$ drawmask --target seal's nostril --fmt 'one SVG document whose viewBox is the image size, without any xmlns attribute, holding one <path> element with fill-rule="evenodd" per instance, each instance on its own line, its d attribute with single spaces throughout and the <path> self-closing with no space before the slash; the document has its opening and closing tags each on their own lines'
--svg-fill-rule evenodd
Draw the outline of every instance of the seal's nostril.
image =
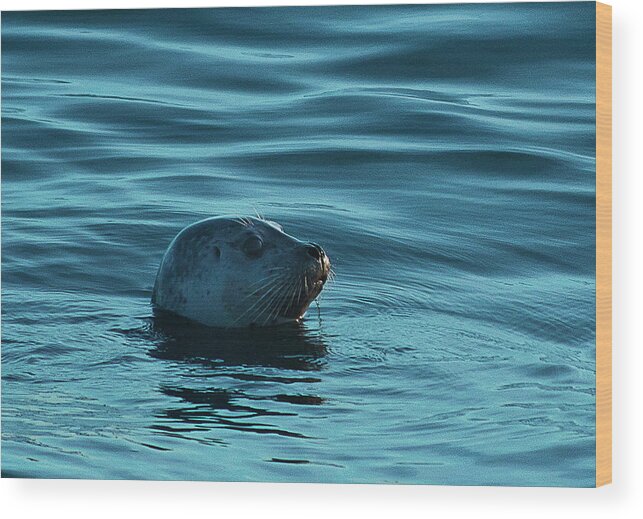
<svg viewBox="0 0 643 519">
<path fill-rule="evenodd" d="M 321 260 L 324 256 L 325 255 L 323 249 L 318 245 L 314 243 L 310 243 L 306 245 L 306 250 L 307 254 L 317 260 Z"/>
</svg>

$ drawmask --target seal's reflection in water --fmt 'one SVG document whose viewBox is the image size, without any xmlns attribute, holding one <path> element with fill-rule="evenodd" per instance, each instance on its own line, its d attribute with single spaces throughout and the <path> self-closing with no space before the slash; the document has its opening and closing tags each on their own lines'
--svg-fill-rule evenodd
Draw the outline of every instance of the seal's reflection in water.
<svg viewBox="0 0 643 519">
<path fill-rule="evenodd" d="M 279 417 L 290 417 L 287 421 L 291 429 L 298 414 L 297 406 L 317 406 L 323 404 L 324 398 L 309 391 L 311 387 L 322 379 L 314 374 L 322 371 L 327 348 L 322 336 L 297 323 L 269 328 L 218 329 L 202 326 L 175 316 L 156 315 L 152 327 L 156 345 L 149 353 L 153 357 L 172 362 L 173 376 L 160 386 L 160 391 L 177 404 L 156 415 L 161 420 L 151 427 L 162 434 L 210 443 L 226 443 L 220 439 L 202 435 L 219 428 L 262 434 L 275 434 L 283 436 L 306 437 L 303 433 L 290 430 L 282 426 Z"/>
</svg>

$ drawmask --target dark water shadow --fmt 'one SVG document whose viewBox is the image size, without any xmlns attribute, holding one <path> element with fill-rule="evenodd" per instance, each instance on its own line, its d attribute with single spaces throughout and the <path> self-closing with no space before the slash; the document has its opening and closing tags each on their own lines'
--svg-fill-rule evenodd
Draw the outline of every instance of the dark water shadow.
<svg viewBox="0 0 643 519">
<path fill-rule="evenodd" d="M 320 371 L 327 351 L 326 340 L 321 332 L 313 332 L 300 323 L 295 323 L 272 327 L 231 329 L 211 328 L 173 315 L 161 314 L 154 317 L 151 328 L 156 340 L 156 346 L 150 352 L 151 356 L 166 360 L 181 361 L 214 367 L 231 366 L 261 366 L 286 370 L 309 371 Z"/>
<path fill-rule="evenodd" d="M 212 436 L 213 430 L 222 428 L 235 431 L 303 438 L 308 437 L 305 433 L 291 430 L 302 406 L 323 406 L 324 397 L 309 390 L 321 381 L 319 374 L 323 369 L 327 348 L 326 341 L 321 333 L 311 331 L 299 323 L 270 328 L 226 329 L 209 328 L 171 315 L 156 315 L 151 325 L 155 346 L 148 352 L 151 357 L 173 363 L 172 370 L 174 375 L 159 387 L 160 392 L 166 396 L 171 404 L 155 416 L 159 421 L 150 427 L 160 434 L 207 443 L 228 443 L 219 436 Z M 282 425 L 282 419 L 287 419 L 289 427 Z"/>
</svg>

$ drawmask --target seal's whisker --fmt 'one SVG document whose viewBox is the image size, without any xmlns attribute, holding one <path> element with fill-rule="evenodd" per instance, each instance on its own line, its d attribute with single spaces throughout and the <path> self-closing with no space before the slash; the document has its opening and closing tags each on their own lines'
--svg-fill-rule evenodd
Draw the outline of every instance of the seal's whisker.
<svg viewBox="0 0 643 519">
<path fill-rule="evenodd" d="M 281 281 L 280 279 L 274 279 L 268 285 L 261 287 L 257 290 L 266 290 L 264 294 L 259 297 L 256 301 L 239 316 L 235 319 L 235 323 L 240 320 L 248 314 L 255 308 L 261 308 L 261 304 L 269 295 L 274 293 L 274 291 L 279 289 Z M 246 298 L 251 296 L 249 294 Z"/>
<path fill-rule="evenodd" d="M 253 207 L 256 216 L 259 220 L 266 221 L 265 217 L 260 213 L 256 207 Z"/>
<path fill-rule="evenodd" d="M 296 280 L 291 279 L 288 285 L 285 288 L 288 290 L 284 290 L 284 296 L 281 301 L 279 305 L 276 309 L 276 313 L 283 312 L 289 309 L 289 299 L 288 295 L 293 288 Z"/>
<path fill-rule="evenodd" d="M 292 295 L 294 292 L 296 283 L 296 279 L 293 279 L 289 284 L 281 305 L 282 311 L 286 311 L 292 307 Z"/>
<path fill-rule="evenodd" d="M 294 299 L 295 294 L 299 294 L 300 290 L 301 278 L 295 278 L 291 284 L 289 288 L 290 288 L 288 296 L 285 300 L 285 304 L 284 311 L 290 308 L 292 309 L 295 304 L 299 302 L 299 295 L 296 301 Z"/>
<path fill-rule="evenodd" d="M 270 278 L 260 286 L 252 291 L 247 297 L 254 295 L 261 294 L 262 291 L 269 291 L 277 286 L 285 279 L 287 279 L 283 276 L 278 275 Z"/>
<path fill-rule="evenodd" d="M 273 313 L 277 314 L 280 306 L 280 301 L 281 301 L 280 297 L 277 297 L 271 304 L 266 307 L 266 311 L 267 309 L 268 311 L 263 322 L 264 327 L 271 320 Z"/>
<path fill-rule="evenodd" d="M 276 268 L 269 269 L 269 273 L 263 278 L 257 281 L 253 282 L 250 286 L 254 286 L 263 282 L 264 280 L 276 278 L 281 276 L 284 277 L 290 277 L 287 272 L 283 272 L 290 270 L 286 267 L 274 267 Z"/>
<path fill-rule="evenodd" d="M 258 313 L 255 318 L 258 320 L 266 311 L 270 311 L 262 324 L 266 325 L 272 313 L 273 308 L 278 306 L 279 301 L 282 296 L 284 287 L 285 287 L 285 282 L 280 284 L 278 288 L 271 298 L 269 298 L 261 312 Z"/>
<path fill-rule="evenodd" d="M 261 299 L 256 302 L 249 310 L 251 311 L 248 316 L 249 320 L 253 322 L 257 321 L 260 316 L 264 313 L 267 308 L 270 308 L 272 300 L 279 295 L 281 288 L 282 284 L 277 284 L 272 287 L 263 295 Z"/>
<path fill-rule="evenodd" d="M 264 283 L 269 280 L 270 280 L 278 277 L 282 275 L 279 273 L 272 273 L 250 284 L 249 287 L 251 287 Z"/>
<path fill-rule="evenodd" d="M 274 307 L 267 317 L 266 323 L 273 319 L 273 313 L 275 318 L 278 316 L 280 312 L 283 312 L 288 309 L 288 300 L 287 296 L 291 288 L 295 281 L 291 279 L 289 283 L 284 285 L 281 292 L 286 294 L 279 300 L 277 300 Z"/>
<path fill-rule="evenodd" d="M 261 308 L 260 304 L 265 297 L 266 297 L 272 292 L 275 287 L 273 287 L 270 289 L 263 295 L 258 299 L 248 308 L 234 320 L 234 323 L 238 323 L 241 319 L 250 313 L 258 304 L 260 309 Z M 250 317 L 252 316 L 251 314 Z"/>
<path fill-rule="evenodd" d="M 263 282 L 264 280 L 268 279 L 272 279 L 280 277 L 284 277 L 285 278 L 290 277 L 288 270 L 290 269 L 282 268 L 284 269 L 280 268 L 278 269 L 274 269 L 274 271 L 272 271 L 265 277 L 251 284 L 250 286 L 254 286 Z"/>
<path fill-rule="evenodd" d="M 295 291 L 293 293 L 293 299 L 296 294 L 297 299 L 292 301 L 291 305 L 292 304 L 298 304 L 300 301 L 301 297 L 302 279 L 307 288 L 307 280 L 305 274 L 303 277 L 299 278 Z M 306 291 L 307 293 L 307 289 L 306 287 Z"/>
<path fill-rule="evenodd" d="M 239 216 L 232 220 L 246 227 L 250 225 L 251 225 L 251 223 L 247 218 Z"/>
<path fill-rule="evenodd" d="M 282 307 L 281 311 L 284 312 L 288 310 L 292 310 L 293 304 L 293 298 L 298 288 L 299 280 L 298 278 L 294 278 L 289 285 L 288 290 L 283 300 Z"/>
<path fill-rule="evenodd" d="M 245 301 L 255 296 L 259 296 L 259 300 L 264 299 L 262 298 L 266 295 L 261 292 L 272 290 L 270 289 L 274 288 L 280 282 L 280 278 L 271 279 L 262 285 L 252 291 L 246 295 L 242 300 Z"/>
<path fill-rule="evenodd" d="M 282 276 L 281 275 L 280 273 L 276 273 L 267 276 L 249 285 L 249 288 L 252 288 L 258 285 L 261 285 L 260 289 L 261 288 L 262 288 L 268 283 Z"/>
<path fill-rule="evenodd" d="M 258 312 L 255 317 L 257 319 L 267 311 L 272 309 L 274 304 L 278 302 L 283 293 L 284 287 L 287 285 L 288 279 L 287 277 L 282 277 L 275 282 L 270 291 L 271 293 L 270 297 L 269 297 L 263 301 L 263 306 Z"/>
<path fill-rule="evenodd" d="M 270 291 L 276 287 L 282 281 L 279 279 L 273 279 L 268 283 L 256 289 L 251 293 L 247 295 L 244 299 L 244 301 L 253 296 L 261 295 L 258 300 L 262 300 L 265 296 L 265 291 Z M 264 294 L 261 293 L 264 292 Z"/>
</svg>

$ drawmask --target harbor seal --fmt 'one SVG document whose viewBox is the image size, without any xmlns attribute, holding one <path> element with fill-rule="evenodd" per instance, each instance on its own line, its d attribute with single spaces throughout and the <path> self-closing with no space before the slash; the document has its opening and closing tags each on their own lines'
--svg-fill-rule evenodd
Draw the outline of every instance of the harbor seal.
<svg viewBox="0 0 643 519">
<path fill-rule="evenodd" d="M 260 218 L 250 217 L 246 218 L 212 217 L 195 223 L 182 230 L 170 244 L 160 264 L 153 289 L 152 304 L 156 315 L 174 314 L 211 327 L 237 328 L 253 326 L 267 326 L 300 320 L 313 300 L 319 295 L 331 272 L 329 258 L 321 247 L 314 243 L 301 241 L 285 233 L 279 224 Z"/>
</svg>

